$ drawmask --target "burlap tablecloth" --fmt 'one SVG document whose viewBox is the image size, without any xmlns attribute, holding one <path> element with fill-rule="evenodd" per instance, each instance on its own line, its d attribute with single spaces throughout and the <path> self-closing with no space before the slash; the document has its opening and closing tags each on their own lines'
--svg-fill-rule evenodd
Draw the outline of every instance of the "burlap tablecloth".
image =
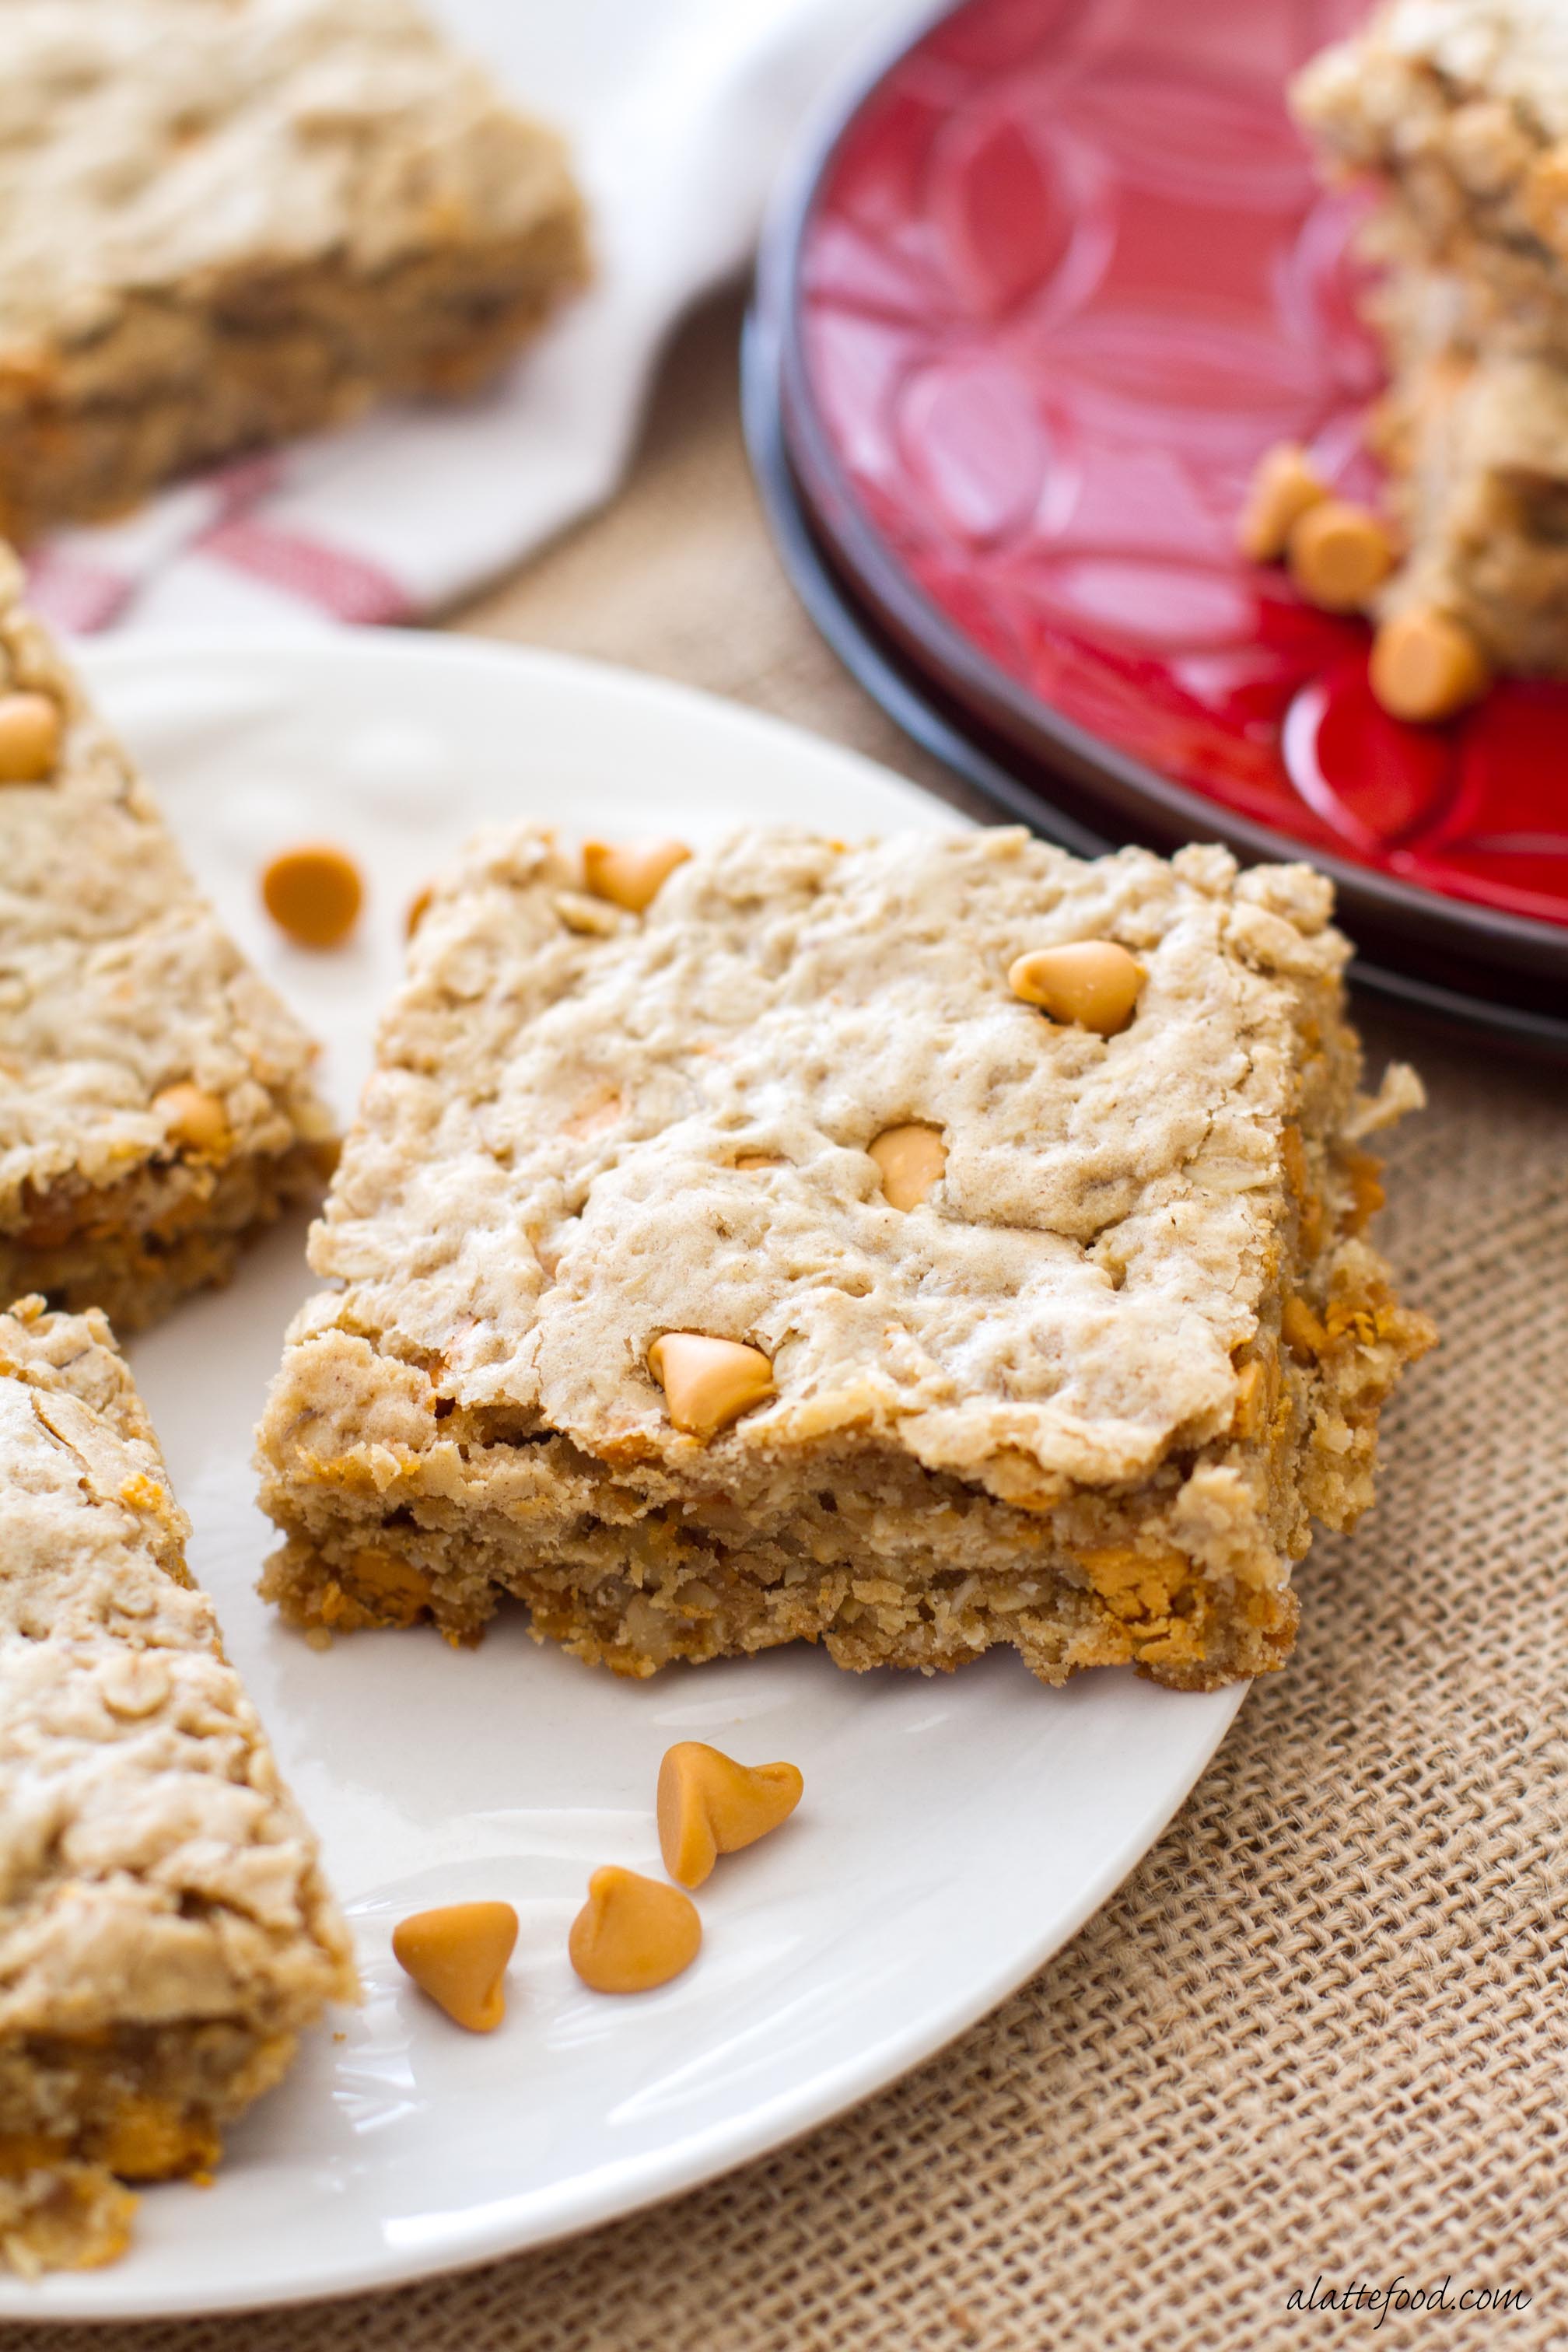
<svg viewBox="0 0 1568 2352">
<path fill-rule="evenodd" d="M 1303 1634 L 1289 1670 L 1256 1689 L 1194 1799 L 1117 1896 L 1042 1975 L 940 2058 L 837 2125 L 680 2202 L 540 2253 L 385 2296 L 227 2320 L 97 2332 L 111 2352 L 1052 2352 L 1059 2346 L 1222 2352 L 1310 2344 L 1568 2346 L 1568 2191 L 1563 1969 L 1568 1666 L 1568 1080 L 1371 1024 L 1370 1048 L 1418 1060 L 1433 1103 L 1394 1138 L 1386 1241 L 1409 1296 L 1438 1318 L 1445 1345 L 1412 1375 L 1387 1423 L 1380 1504 L 1353 1539 L 1320 1541 L 1302 1576 Z M 631 661 L 759 703 L 931 777 L 818 644 L 778 572 L 751 496 L 733 415 L 734 306 L 698 320 L 676 351 L 635 481 L 617 507 L 464 618 L 468 626 Z M 1381 2311 L 1363 2297 L 1403 2275 L 1406 2289 L 1448 2288 L 1449 2311 Z M 1523 2291 L 1527 2305 L 1463 2312 L 1466 2290 Z M 18 2327 L 26 2352 L 58 2352 L 76 2330 Z M 1323 2294 L 1362 2287 L 1360 2309 L 1325 2310 Z M 976 1787 L 975 1805 L 1011 1802 L 1007 1790 Z"/>
</svg>

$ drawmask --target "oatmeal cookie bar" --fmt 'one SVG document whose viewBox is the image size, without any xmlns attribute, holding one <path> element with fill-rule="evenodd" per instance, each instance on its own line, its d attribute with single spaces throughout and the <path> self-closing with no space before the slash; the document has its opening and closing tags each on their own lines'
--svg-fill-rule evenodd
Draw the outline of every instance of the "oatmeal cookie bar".
<svg viewBox="0 0 1568 2352">
<path fill-rule="evenodd" d="M 73 1309 L 99 1304 L 123 1331 L 146 1324 L 188 1289 L 226 1277 L 242 1244 L 291 1202 L 317 1193 L 333 1158 L 331 1118 L 308 1081 L 316 1048 L 276 995 L 248 966 L 192 882 L 152 799 L 45 635 L 21 606 L 16 561 L 0 546 L 0 1301 L 34 1289 Z"/>
<path fill-rule="evenodd" d="M 1381 623 L 1429 619 L 1460 629 L 1479 667 L 1522 674 L 1568 676 L 1568 36 L 1561 0 L 1384 0 L 1360 34 L 1318 58 L 1295 85 L 1298 115 L 1332 164 L 1373 174 L 1383 197 L 1363 236 L 1381 273 L 1366 306 L 1389 353 L 1392 382 L 1374 435 L 1393 470 L 1393 507 L 1404 529 L 1408 558 L 1372 606 Z"/>
<path fill-rule="evenodd" d="M 1403 371 L 1385 404 L 1380 438 L 1392 465 L 1392 501 L 1411 552 L 1377 600 L 1380 619 L 1411 612 L 1439 612 L 1462 622 L 1494 667 L 1518 674 L 1568 677 L 1568 374 L 1541 359 L 1447 349 Z"/>
<path fill-rule="evenodd" d="M 220 2153 L 220 2131 L 286 2071 L 298 2036 L 330 1999 L 355 1997 L 348 1936 L 320 1874 L 314 1840 L 282 1783 L 258 1717 L 224 1654 L 211 1605 L 184 1569 L 185 1517 L 173 1498 L 155 1436 L 103 1317 L 51 1315 L 33 1297 L 0 1318 L 0 2259 L 23 2271 L 103 2263 L 123 2250 L 134 2199 L 122 2183 L 207 2173 Z"/>
<path fill-rule="evenodd" d="M 1540 352 L 1568 362 L 1568 20 L 1559 0 L 1384 0 L 1357 37 L 1330 47 L 1298 78 L 1293 95 L 1299 119 L 1324 152 L 1340 166 L 1376 175 L 1384 201 L 1372 232 L 1373 249 L 1398 269 L 1414 268 L 1442 274 L 1457 331 L 1466 341 Z"/>
<path fill-rule="evenodd" d="M 177 470 L 347 418 L 385 395 L 461 393 L 493 373 L 586 276 L 584 211 L 558 138 L 510 109 L 485 73 L 456 54 L 405 0 L 6 0 L 0 115 L 0 529 L 20 540 L 50 521 L 116 513 Z"/>
<path fill-rule="evenodd" d="M 529 1604 L 534 1631 L 627 1675 L 805 1637 L 847 1666 L 949 1667 L 1003 1643 L 1050 1684 L 1089 1665 L 1131 1662 L 1164 1683 L 1205 1688 L 1283 1662 L 1297 1622 L 1289 1575 L 1313 1516 L 1343 1528 L 1370 1503 L 1378 1406 L 1428 1329 L 1397 1305 L 1363 1228 L 1379 1192 L 1362 1136 L 1419 1093 L 1408 1072 L 1362 1102 L 1328 884 L 1302 866 L 1238 872 L 1218 847 L 1081 862 L 1010 828 L 853 846 L 787 832 L 751 832 L 677 866 L 592 855 L 586 875 L 534 832 L 483 837 L 433 897 L 310 1255 L 327 1288 L 296 1319 L 260 1432 L 264 1503 L 287 1537 L 262 1587 L 296 1622 L 344 1629 L 430 1618 L 455 1640 L 472 1638 L 507 1593 Z M 1076 1016 L 1039 1009 L 1049 950 L 1083 942 Z"/>
</svg>

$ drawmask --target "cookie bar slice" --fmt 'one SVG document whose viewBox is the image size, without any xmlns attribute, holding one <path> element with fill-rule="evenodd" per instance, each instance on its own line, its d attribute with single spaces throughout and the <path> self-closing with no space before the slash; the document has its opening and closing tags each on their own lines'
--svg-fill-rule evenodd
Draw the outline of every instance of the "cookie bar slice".
<svg viewBox="0 0 1568 2352">
<path fill-rule="evenodd" d="M 133 2198 L 123 2183 L 205 2174 L 219 2156 L 221 2130 L 285 2073 L 299 2036 L 330 1999 L 354 1998 L 348 1937 L 320 1873 L 314 1839 L 279 1779 L 263 1729 L 223 1651 L 211 1604 L 184 1569 L 185 1518 L 173 1497 L 155 1437 L 103 1317 L 52 1315 L 34 1297 L 0 1317 L 0 2257 L 23 2272 L 106 2262 L 124 2248 Z"/>
<path fill-rule="evenodd" d="M 317 1194 L 334 1157 L 331 1118 L 309 1081 L 316 1047 L 279 999 L 248 966 L 192 881 L 152 798 L 47 639 L 21 606 L 16 560 L 0 545 L 0 1301 L 35 1290 L 72 1309 L 99 1304 L 123 1332 L 148 1323 L 186 1290 L 226 1278 L 243 1243 L 290 1203 Z"/>
<path fill-rule="evenodd" d="M 325 1288 L 296 1320 L 259 1433 L 265 1505 L 286 1536 L 262 1587 L 297 1623 L 344 1629 L 425 1618 L 466 1641 L 510 1593 L 529 1604 L 534 1632 L 626 1674 L 807 1638 L 845 1665 L 943 1668 L 1009 1643 L 1044 1682 L 1126 1661 L 1166 1683 L 1204 1688 L 1282 1663 L 1297 1620 L 1289 1576 L 1313 1516 L 1342 1528 L 1371 1501 L 1378 1407 L 1428 1328 L 1399 1307 L 1363 1229 L 1379 1192 L 1363 1136 L 1419 1093 L 1407 1072 L 1363 1102 L 1328 884 L 1302 866 L 1239 872 L 1218 847 L 1080 862 L 1012 829 L 845 845 L 786 832 L 752 832 L 681 863 L 593 852 L 585 874 L 536 833 L 484 838 L 433 897 L 311 1252 Z"/>
<path fill-rule="evenodd" d="M 1568 46 L 1560 0 L 1384 0 L 1353 37 L 1327 48 L 1296 80 L 1292 101 L 1305 129 L 1332 163 L 1375 177 L 1384 200 L 1372 231 L 1373 246 L 1395 268 L 1442 272 L 1458 336 L 1466 342 L 1568 359 Z"/>
<path fill-rule="evenodd" d="M 459 56 L 403 0 L 13 0 L 5 10 L 5 120 L 0 123 L 0 529 L 21 540 L 51 521 L 118 513 L 177 470 L 342 420 L 387 395 L 459 393 L 490 375 L 587 275 L 584 210 L 558 137 L 511 108 L 481 68 Z"/>
<path fill-rule="evenodd" d="M 1492 667 L 1516 674 L 1568 677 L 1568 374 L 1542 360 L 1510 354 L 1476 355 L 1447 350 L 1403 372 L 1386 403 L 1381 440 L 1393 467 L 1393 503 L 1404 526 L 1410 555 L 1379 597 L 1379 617 L 1437 612 L 1462 623 Z"/>
</svg>

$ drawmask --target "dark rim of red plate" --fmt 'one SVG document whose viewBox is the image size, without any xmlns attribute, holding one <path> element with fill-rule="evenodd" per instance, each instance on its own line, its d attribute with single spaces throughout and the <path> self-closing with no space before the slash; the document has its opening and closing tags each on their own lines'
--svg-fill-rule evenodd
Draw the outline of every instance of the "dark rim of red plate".
<svg viewBox="0 0 1568 2352">
<path fill-rule="evenodd" d="M 891 68 L 968 0 L 942 1 L 830 93 L 774 196 L 759 250 L 755 306 L 771 366 L 775 367 L 783 448 L 808 520 L 855 592 L 910 665 L 999 738 L 1037 759 L 1133 824 L 1152 824 L 1167 839 L 1221 838 L 1248 860 L 1308 861 L 1332 878 L 1352 928 L 1358 913 L 1373 920 L 1385 940 L 1400 934 L 1435 945 L 1452 943 L 1475 965 L 1568 976 L 1568 929 L 1486 908 L 1384 875 L 1223 808 L 1066 719 L 1006 674 L 961 632 L 902 570 L 867 516 L 812 399 L 800 329 L 803 247 L 821 187 L 858 114 Z"/>
<path fill-rule="evenodd" d="M 846 667 L 905 733 L 997 806 L 1078 856 L 1105 856 L 1115 846 L 1008 766 L 934 698 L 925 680 L 912 676 L 871 614 L 857 605 L 852 586 L 839 577 L 813 525 L 788 463 L 778 402 L 776 350 L 771 333 L 754 310 L 748 320 L 742 357 L 746 438 L 758 488 L 781 562 L 813 621 Z M 1477 1032 L 1526 1058 L 1568 1059 L 1568 1018 L 1481 993 L 1473 993 L 1377 962 L 1358 950 L 1349 975 L 1356 986 L 1407 1015 L 1474 1042 Z"/>
</svg>

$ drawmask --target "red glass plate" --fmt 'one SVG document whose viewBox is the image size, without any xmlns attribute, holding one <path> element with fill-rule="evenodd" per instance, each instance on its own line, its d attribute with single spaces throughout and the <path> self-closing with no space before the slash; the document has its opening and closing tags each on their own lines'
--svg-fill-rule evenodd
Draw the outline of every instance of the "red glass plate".
<svg viewBox="0 0 1568 2352">
<path fill-rule="evenodd" d="M 1345 0 L 967 0 L 925 32 L 852 105 L 774 227 L 761 298 L 784 322 L 781 391 L 787 450 L 814 521 L 857 593 L 933 684 L 989 730 L 1068 773 L 1131 821 L 1152 814 L 1184 833 L 1223 833 L 1251 855 L 1306 854 L 1338 876 L 1347 908 L 1514 970 L 1568 973 L 1568 687 L 1510 680 L 1454 727 L 1416 730 L 1386 719 L 1367 690 L 1365 627 L 1303 606 L 1280 572 L 1247 565 L 1234 552 L 1234 524 L 1256 457 L 1276 439 L 1302 438 L 1335 484 L 1362 494 L 1375 486 L 1361 428 L 1380 382 L 1377 352 L 1359 322 L 1349 241 L 1356 201 L 1321 190 L 1283 103 L 1289 76 L 1362 11 Z"/>
</svg>

